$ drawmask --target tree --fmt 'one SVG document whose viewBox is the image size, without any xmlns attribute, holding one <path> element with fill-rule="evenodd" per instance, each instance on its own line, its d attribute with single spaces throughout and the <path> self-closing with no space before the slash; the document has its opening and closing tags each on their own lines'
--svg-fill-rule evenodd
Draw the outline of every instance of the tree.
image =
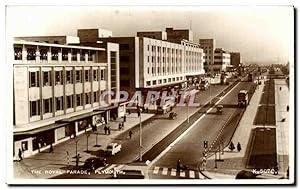
<svg viewBox="0 0 300 190">
<path fill-rule="evenodd" d="M 232 141 L 229 146 L 229 148 L 232 152 L 235 148 L 235 147 Z"/>
</svg>

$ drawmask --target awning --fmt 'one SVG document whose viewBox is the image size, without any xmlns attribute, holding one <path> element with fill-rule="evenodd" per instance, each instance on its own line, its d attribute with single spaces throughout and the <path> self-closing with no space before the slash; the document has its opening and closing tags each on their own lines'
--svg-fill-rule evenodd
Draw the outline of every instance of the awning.
<svg viewBox="0 0 300 190">
<path fill-rule="evenodd" d="M 91 117 L 95 115 L 103 113 L 105 111 L 99 110 L 95 110 L 95 111 L 79 115 L 64 119 L 63 119 L 57 122 L 72 122 L 84 119 L 88 117 Z"/>
<path fill-rule="evenodd" d="M 56 123 L 50 124 L 45 126 L 30 130 L 26 131 L 22 131 L 14 132 L 14 135 L 32 135 L 42 132 L 58 128 L 62 127 L 68 124 L 67 122 L 59 122 L 61 123 Z"/>
</svg>

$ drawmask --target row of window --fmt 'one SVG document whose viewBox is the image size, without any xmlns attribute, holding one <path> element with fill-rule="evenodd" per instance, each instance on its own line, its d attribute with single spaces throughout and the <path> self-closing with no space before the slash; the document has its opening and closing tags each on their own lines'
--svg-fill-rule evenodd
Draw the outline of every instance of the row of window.
<svg viewBox="0 0 300 190">
<path fill-rule="evenodd" d="M 214 58 L 217 59 L 231 59 L 229 58 L 231 57 L 227 56 L 222 55 L 224 56 L 219 56 L 215 55 Z"/>
<path fill-rule="evenodd" d="M 99 81 L 99 76 L 100 80 L 104 80 L 104 69 L 100 70 L 100 77 L 99 75 L 99 70 L 97 69 L 94 69 L 90 70 L 66 70 L 65 72 L 61 70 L 62 71 L 42 71 L 42 75 L 40 76 L 40 71 L 30 71 L 29 74 L 29 87 L 40 87 L 40 77 L 44 80 L 41 81 L 43 81 L 42 86 L 52 86 L 54 81 L 55 86 L 56 85 L 70 84 L 77 83 L 82 83 L 83 81 L 88 82 L 95 81 Z M 52 80 L 53 74 L 54 72 L 54 80 Z"/>
<path fill-rule="evenodd" d="M 85 61 L 86 57 L 85 56 L 87 53 L 88 57 L 88 61 L 93 61 L 93 57 L 95 57 L 95 51 L 80 50 L 68 49 L 52 48 L 51 47 L 51 51 L 48 50 L 50 49 L 44 48 L 40 48 L 39 52 L 34 48 L 28 48 L 26 49 L 27 53 L 26 59 L 29 60 L 36 60 L 37 57 L 39 57 L 41 61 L 47 61 L 48 59 L 48 52 L 50 52 L 50 59 L 54 61 L 58 61 L 59 53 L 60 52 L 62 53 L 61 57 L 62 61 L 68 61 L 69 57 L 69 53 L 70 54 L 72 62 L 73 61 Z M 14 51 L 15 60 L 22 60 L 23 56 L 21 47 L 16 47 L 15 46 Z M 79 60 L 77 56 L 79 53 Z"/>
<path fill-rule="evenodd" d="M 183 77 L 172 77 L 174 78 L 162 79 L 156 80 L 152 80 L 152 85 L 157 85 L 165 83 L 170 82 L 182 81 L 183 79 Z M 146 86 L 151 86 L 151 81 L 146 81 Z"/>
<path fill-rule="evenodd" d="M 66 97 L 65 101 L 63 96 L 59 97 L 52 98 L 34 101 L 30 101 L 29 103 L 30 109 L 30 117 L 31 117 L 43 114 L 52 113 L 58 111 L 62 111 L 65 109 L 73 108 L 75 107 L 87 105 L 97 102 L 99 102 L 99 95 L 103 92 L 95 91 L 97 92 L 93 92 L 93 97 L 91 92 L 66 96 L 64 97 Z M 55 100 L 54 105 L 53 104 L 53 100 L 54 102 Z M 42 110 L 42 113 L 41 114 L 41 110 Z M 42 107 L 42 109 L 41 109 L 41 105 Z M 42 101 L 42 105 L 41 104 Z"/>
</svg>

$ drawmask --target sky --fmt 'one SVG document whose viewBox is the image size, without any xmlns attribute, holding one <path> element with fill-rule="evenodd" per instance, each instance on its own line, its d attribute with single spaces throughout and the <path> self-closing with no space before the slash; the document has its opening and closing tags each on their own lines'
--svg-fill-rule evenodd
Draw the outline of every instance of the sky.
<svg viewBox="0 0 300 190">
<path fill-rule="evenodd" d="M 199 38 L 214 38 L 216 41 L 216 47 L 221 47 L 228 51 L 234 51 L 241 52 L 242 59 L 243 63 L 260 62 L 286 63 L 288 60 L 293 61 L 294 26 L 293 7 L 289 6 L 225 6 L 130 6 L 68 6 L 8 6 L 7 11 L 7 34 L 13 36 L 55 35 L 77 35 L 77 29 L 81 28 L 101 28 L 111 30 L 114 36 L 135 36 L 137 31 L 163 31 L 167 27 L 172 27 L 175 29 L 192 29 L 193 33 L 194 42 L 199 42 Z"/>
</svg>

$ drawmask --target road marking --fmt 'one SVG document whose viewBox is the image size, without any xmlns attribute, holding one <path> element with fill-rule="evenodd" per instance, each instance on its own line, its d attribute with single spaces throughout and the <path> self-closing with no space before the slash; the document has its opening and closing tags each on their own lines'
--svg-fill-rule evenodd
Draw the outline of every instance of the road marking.
<svg viewBox="0 0 300 190">
<path fill-rule="evenodd" d="M 180 173 L 180 177 L 185 177 L 185 171 L 181 171 Z"/>
<path fill-rule="evenodd" d="M 168 168 L 163 168 L 162 175 L 167 175 L 168 171 Z"/>
<path fill-rule="evenodd" d="M 196 124 L 200 122 L 207 114 L 204 114 L 200 117 L 187 129 L 178 137 L 163 151 L 153 160 L 152 161 L 148 166 L 149 168 L 156 162 L 165 154 L 170 150 L 172 146 L 173 146 L 179 141 L 191 130 L 196 126 Z M 215 105 L 219 103 L 220 102 L 232 92 L 241 82 L 238 82 L 231 90 L 227 92 L 227 94 L 218 100 L 215 104 Z M 211 112 L 209 111 L 213 110 L 213 107 L 212 107 L 206 112 Z"/>
<path fill-rule="evenodd" d="M 155 167 L 153 171 L 153 174 L 158 174 L 159 170 L 159 167 Z"/>
<path fill-rule="evenodd" d="M 172 168 L 171 171 L 171 176 L 176 176 L 176 169 Z"/>
<path fill-rule="evenodd" d="M 195 172 L 192 170 L 190 170 L 189 173 L 190 178 L 195 178 Z"/>
<path fill-rule="evenodd" d="M 115 167 L 117 165 L 113 164 L 111 165 L 104 170 L 108 171 Z"/>
</svg>

